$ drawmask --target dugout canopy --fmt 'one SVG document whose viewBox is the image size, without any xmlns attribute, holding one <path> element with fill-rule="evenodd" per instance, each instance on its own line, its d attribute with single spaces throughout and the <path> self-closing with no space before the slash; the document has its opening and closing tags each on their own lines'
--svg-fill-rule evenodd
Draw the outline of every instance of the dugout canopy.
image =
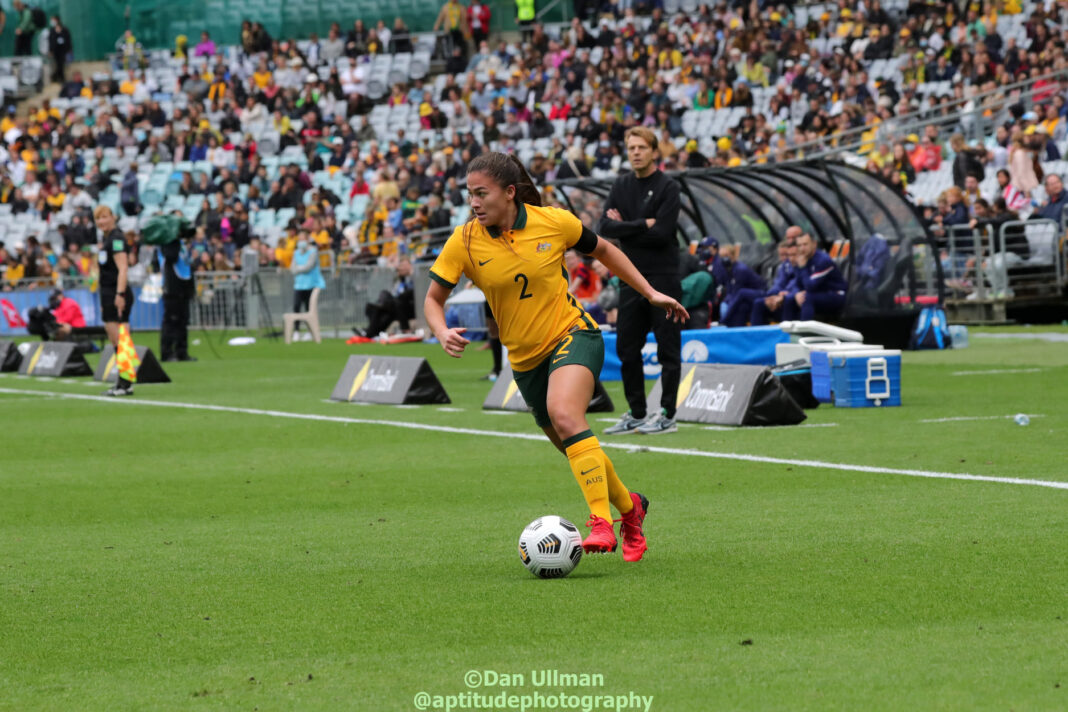
<svg viewBox="0 0 1068 712">
<path fill-rule="evenodd" d="M 680 183 L 682 207 L 678 235 L 680 249 L 686 249 L 706 235 L 716 237 L 721 245 L 738 245 L 739 259 L 769 278 L 777 263 L 777 245 L 790 225 L 797 225 L 811 234 L 837 262 L 851 284 L 845 317 L 866 317 L 914 312 L 919 306 L 940 301 L 943 288 L 937 250 L 915 207 L 900 193 L 876 175 L 841 163 L 812 161 L 768 166 L 696 170 L 669 173 Z M 587 225 L 595 226 L 603 213 L 603 203 L 612 185 L 612 179 L 560 180 L 551 187 L 550 196 L 579 215 Z"/>
</svg>

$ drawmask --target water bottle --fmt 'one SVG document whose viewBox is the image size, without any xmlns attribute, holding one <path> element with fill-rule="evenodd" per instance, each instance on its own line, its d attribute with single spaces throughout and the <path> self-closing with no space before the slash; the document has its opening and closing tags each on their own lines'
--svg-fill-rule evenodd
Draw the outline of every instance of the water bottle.
<svg viewBox="0 0 1068 712">
<path fill-rule="evenodd" d="M 962 325 L 950 325 L 948 329 L 952 342 L 952 348 L 956 349 L 967 348 L 968 346 L 968 332 L 966 326 Z"/>
<path fill-rule="evenodd" d="M 1014 421 L 1017 425 L 1024 426 L 1028 426 L 1030 421 L 1028 414 L 1020 413 L 1014 416 Z"/>
</svg>

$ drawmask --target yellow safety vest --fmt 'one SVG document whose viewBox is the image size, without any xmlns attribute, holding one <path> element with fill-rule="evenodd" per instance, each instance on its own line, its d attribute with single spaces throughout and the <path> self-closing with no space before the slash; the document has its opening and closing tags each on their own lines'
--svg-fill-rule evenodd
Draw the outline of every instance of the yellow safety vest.
<svg viewBox="0 0 1068 712">
<path fill-rule="evenodd" d="M 517 20 L 521 22 L 531 21 L 535 19 L 535 0 L 516 0 L 517 10 Z"/>
</svg>

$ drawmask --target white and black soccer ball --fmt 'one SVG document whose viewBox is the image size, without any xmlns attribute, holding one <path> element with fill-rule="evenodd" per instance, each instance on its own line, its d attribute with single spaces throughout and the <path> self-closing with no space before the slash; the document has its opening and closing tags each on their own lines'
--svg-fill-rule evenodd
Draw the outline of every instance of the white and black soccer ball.
<svg viewBox="0 0 1068 712">
<path fill-rule="evenodd" d="M 534 520 L 521 533 L 518 544 L 519 556 L 525 567 L 536 576 L 543 578 L 561 578 L 567 576 L 578 564 L 583 555 L 582 539 L 578 529 L 573 523 L 559 516 L 547 515 Z"/>
</svg>

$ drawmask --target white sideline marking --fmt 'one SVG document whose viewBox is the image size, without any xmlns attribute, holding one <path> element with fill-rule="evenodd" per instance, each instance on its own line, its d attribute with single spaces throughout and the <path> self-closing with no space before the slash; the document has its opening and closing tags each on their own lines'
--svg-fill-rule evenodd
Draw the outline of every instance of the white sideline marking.
<svg viewBox="0 0 1068 712">
<path fill-rule="evenodd" d="M 798 428 L 814 428 L 837 427 L 839 423 L 802 423 L 804 424 L 773 426 L 725 426 L 715 425 L 705 426 L 700 429 L 711 431 L 748 431 L 758 429 L 777 429 L 775 430 Z"/>
<path fill-rule="evenodd" d="M 1026 373 L 1037 373 L 1049 370 L 1044 368 L 1022 368 L 1020 369 L 1001 369 L 983 370 L 961 371 L 952 372 L 951 376 L 966 376 L 989 375 L 1015 374 Z"/>
<path fill-rule="evenodd" d="M 0 393 L 18 395 L 32 395 L 64 399 L 100 402 L 120 406 L 147 406 L 257 415 L 289 419 L 402 428 L 406 429 L 534 441 L 544 441 L 544 435 L 531 433 L 509 433 L 485 430 L 397 421 L 364 419 L 261 409 L 243 408 L 219 405 L 147 400 L 135 398 L 117 398 L 68 393 L 6 388 L 0 388 Z M 870 466 L 731 453 L 608 442 L 600 443 L 605 449 L 617 449 L 635 453 L 653 453 L 785 465 L 877 474 L 893 474 L 917 477 L 1035 486 L 1068 490 L 1068 482 L 976 475 L 970 474 Z"/>
<path fill-rule="evenodd" d="M 1063 342 L 1068 341 L 1068 333 L 1060 332 L 1021 332 L 1009 333 L 1000 332 L 996 333 L 979 333 L 973 334 L 973 338 L 1002 339 L 1010 339 L 1039 340 L 1053 342 Z"/>
<path fill-rule="evenodd" d="M 1009 415 L 981 416 L 971 416 L 951 417 L 932 419 L 924 419 L 917 422 L 922 423 L 943 423 L 950 422 L 973 421 L 1012 419 L 1016 417 L 1016 413 Z M 1031 418 L 1038 418 L 1045 417 L 1045 414 L 1024 414 Z"/>
<path fill-rule="evenodd" d="M 436 409 L 440 412 L 447 412 L 451 413 L 462 412 L 465 410 L 463 408 L 453 407 L 440 407 Z"/>
</svg>

